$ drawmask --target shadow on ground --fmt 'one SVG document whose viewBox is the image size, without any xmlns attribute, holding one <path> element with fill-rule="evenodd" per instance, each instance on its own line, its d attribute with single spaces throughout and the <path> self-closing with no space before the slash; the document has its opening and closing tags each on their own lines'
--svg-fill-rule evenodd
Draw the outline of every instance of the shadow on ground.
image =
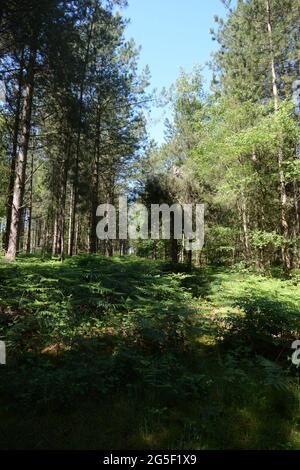
<svg viewBox="0 0 300 470">
<path fill-rule="evenodd" d="M 196 270 L 190 273 L 160 263 L 132 258 L 105 259 L 93 257 L 74 257 L 64 263 L 35 259 L 21 260 L 15 265 L 0 265 L 0 337 L 8 342 L 8 364 L 1 368 L 0 394 L 1 398 L 0 426 L 1 448 L 144 449 L 200 449 L 229 448 L 246 449 L 297 448 L 299 444 L 299 390 L 280 363 L 273 358 L 296 327 L 289 322 L 295 314 L 279 303 L 272 304 L 266 298 L 238 296 L 233 305 L 244 311 L 243 315 L 208 317 L 200 312 L 207 312 L 207 300 L 223 287 L 217 273 L 210 270 Z"/>
</svg>

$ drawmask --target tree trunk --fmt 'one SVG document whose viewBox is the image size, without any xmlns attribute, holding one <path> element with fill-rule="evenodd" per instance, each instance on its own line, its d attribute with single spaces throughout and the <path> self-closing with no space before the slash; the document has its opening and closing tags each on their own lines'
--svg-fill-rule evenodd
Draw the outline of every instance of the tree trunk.
<svg viewBox="0 0 300 470">
<path fill-rule="evenodd" d="M 243 229 L 244 239 L 244 245 L 245 249 L 246 259 L 249 260 L 250 256 L 250 248 L 249 237 L 248 222 L 248 218 L 246 200 L 244 193 L 242 193 L 241 213 Z"/>
<path fill-rule="evenodd" d="M 299 260 L 298 247 L 298 243 L 300 231 L 300 225 L 299 204 L 299 199 L 298 201 L 299 196 L 298 183 L 294 178 L 293 185 L 293 193 L 294 205 L 296 217 L 294 225 L 294 229 L 293 233 L 294 243 L 293 263 L 295 268 L 299 268 Z"/>
<path fill-rule="evenodd" d="M 64 162 L 64 168 L 60 194 L 59 220 L 60 244 L 60 258 L 62 262 L 65 257 L 65 216 L 66 202 L 67 184 L 69 168 L 70 157 L 71 147 L 71 142 L 69 137 L 67 140 L 67 157 Z"/>
<path fill-rule="evenodd" d="M 76 221 L 75 234 L 75 253 L 77 256 L 79 249 L 78 250 L 79 243 L 79 220 Z"/>
<path fill-rule="evenodd" d="M 72 233 L 74 223 L 72 219 L 73 217 L 73 185 L 71 185 L 70 205 L 69 220 L 68 242 L 68 256 L 71 256 L 72 254 L 73 248 L 71 251 Z"/>
<path fill-rule="evenodd" d="M 52 242 L 52 256 L 56 256 L 57 255 L 58 237 L 58 217 L 57 212 L 55 212 L 54 219 L 53 237 Z"/>
<path fill-rule="evenodd" d="M 75 170 L 75 174 L 73 192 L 73 197 L 72 212 L 70 232 L 69 257 L 73 255 L 75 239 L 76 237 L 76 222 L 75 224 L 76 217 L 78 198 L 79 171 L 80 151 L 80 146 L 82 126 L 83 102 L 83 96 L 85 84 L 87 67 L 89 59 L 92 36 L 94 25 L 95 15 L 95 11 L 91 21 L 90 28 L 88 34 L 87 46 L 85 56 L 83 72 L 80 86 L 79 103 L 79 112 L 78 127 L 76 147 Z"/>
<path fill-rule="evenodd" d="M 6 226 L 4 238 L 4 248 L 7 252 L 9 239 L 11 222 L 12 212 L 12 208 L 14 188 L 15 178 L 16 161 L 18 146 L 18 141 L 20 121 L 20 116 L 22 95 L 23 79 L 24 57 L 24 50 L 22 50 L 20 62 L 20 67 L 18 77 L 18 90 L 16 102 L 15 120 L 14 124 L 13 143 L 11 161 L 10 177 L 9 181 L 8 190 L 7 200 L 6 217 Z"/>
<path fill-rule="evenodd" d="M 289 227 L 287 217 L 287 201 L 286 184 L 284 172 L 283 167 L 283 160 L 284 160 L 282 147 L 279 149 L 277 158 L 280 189 L 280 202 L 281 214 L 280 218 L 283 236 L 287 242 L 289 235 Z M 271 4 L 270 0 L 266 0 L 267 14 L 267 23 L 269 40 L 270 52 L 270 56 L 272 79 L 272 84 L 274 103 L 274 107 L 276 113 L 279 108 L 279 98 L 278 91 L 276 70 L 275 66 L 274 49 L 273 40 L 272 21 Z M 285 270 L 290 270 L 291 266 L 291 258 L 289 250 L 286 245 L 282 247 L 282 259 Z"/>
<path fill-rule="evenodd" d="M 97 219 L 96 214 L 98 203 L 99 179 L 99 171 L 100 149 L 100 129 L 101 125 L 100 116 L 100 112 L 98 109 L 97 118 L 96 136 L 95 143 L 95 148 L 93 164 L 92 171 L 92 190 L 91 199 L 90 230 L 90 234 L 89 253 L 97 253 L 97 233 L 96 235 Z"/>
<path fill-rule="evenodd" d="M 31 166 L 30 184 L 29 193 L 29 203 L 28 224 L 27 240 L 26 245 L 26 253 L 30 255 L 31 249 L 31 237 L 32 217 L 33 196 L 33 175 L 34 159 L 34 155 L 32 151 Z"/>
<path fill-rule="evenodd" d="M 170 256 L 172 263 L 178 264 L 178 241 L 179 240 L 175 239 L 174 232 L 174 223 L 175 217 L 173 212 L 171 212 L 170 217 Z"/>
<path fill-rule="evenodd" d="M 6 258 L 9 262 L 15 260 L 18 248 L 18 235 L 20 228 L 20 219 L 23 200 L 25 182 L 26 172 L 27 156 L 30 137 L 32 106 L 34 87 L 34 70 L 36 58 L 36 48 L 31 48 L 27 72 L 25 95 L 23 107 L 22 125 L 22 129 L 18 154 L 16 164 L 14 188 L 12 206 L 11 222 L 10 229 L 8 247 L 6 254 Z"/>
</svg>

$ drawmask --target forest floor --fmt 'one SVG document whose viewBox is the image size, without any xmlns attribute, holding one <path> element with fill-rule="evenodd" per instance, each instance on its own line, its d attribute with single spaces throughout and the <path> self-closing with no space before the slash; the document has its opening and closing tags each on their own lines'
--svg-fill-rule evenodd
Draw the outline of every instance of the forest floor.
<svg viewBox="0 0 300 470">
<path fill-rule="evenodd" d="M 21 256 L 15 264 L 0 263 L 0 340 L 5 340 L 7 347 L 7 364 L 0 367 L 0 447 L 6 449 L 300 449 L 300 404 L 299 369 L 289 361 L 292 341 L 300 338 L 300 283 L 298 278 L 267 277 L 244 270 L 213 268 L 193 269 L 190 273 L 185 267 L 131 257 L 107 259 L 96 256 L 77 256 L 64 262 Z"/>
</svg>

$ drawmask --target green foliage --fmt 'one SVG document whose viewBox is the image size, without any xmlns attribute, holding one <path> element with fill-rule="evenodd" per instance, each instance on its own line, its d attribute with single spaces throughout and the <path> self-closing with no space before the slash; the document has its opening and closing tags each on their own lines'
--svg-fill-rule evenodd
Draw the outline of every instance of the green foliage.
<svg viewBox="0 0 300 470">
<path fill-rule="evenodd" d="M 215 225 L 206 229 L 206 239 L 204 251 L 208 261 L 213 265 L 216 266 L 232 264 L 235 247 L 234 244 L 236 235 L 235 230 L 231 228 L 218 225 Z"/>
<path fill-rule="evenodd" d="M 4 432 L 6 448 L 18 445 L 18 433 L 24 433 L 23 446 L 74 448 L 110 448 L 118 442 L 120 447 L 133 448 L 262 448 L 296 448 L 299 393 L 296 370 L 288 360 L 292 340 L 299 334 L 300 297 L 294 278 L 285 281 L 254 275 L 246 271 L 195 269 L 187 274 L 183 268 L 174 270 L 172 265 L 133 257 L 107 259 L 96 256 L 77 256 L 62 263 L 32 257 L 21 259 L 14 265 L 0 264 L 0 338 L 7 342 L 8 363 L 1 371 L 0 398 L 3 405 L 0 428 Z M 44 423 L 48 437 L 33 444 L 40 422 Z M 68 438 L 67 443 L 60 433 L 53 435 L 51 430 L 59 420 Z M 77 420 L 81 423 L 80 436 L 72 434 L 75 403 Z M 107 433 L 98 435 L 95 429 L 107 421 L 109 411 Z M 267 434 L 257 430 L 270 422 L 274 423 Z M 22 412 L 23 419 L 17 424 L 14 418 Z M 89 426 L 93 427 L 93 438 L 88 438 Z M 129 440 L 121 433 L 120 429 L 125 429 Z M 25 432 L 30 426 L 32 433 Z"/>
<path fill-rule="evenodd" d="M 182 274 L 162 273 L 157 264 L 129 259 L 117 259 L 110 261 L 91 257 L 70 259 L 63 265 L 53 262 L 40 263 L 33 258 L 29 264 L 22 262 L 15 266 L 1 266 L 2 286 L 0 292 L 2 309 L 0 335 L 6 339 L 11 353 L 17 362 L 14 369 L 8 370 L 8 381 L 17 397 L 30 400 L 68 403 L 71 395 L 96 392 L 106 394 L 112 387 L 128 385 L 138 379 L 151 384 L 151 376 L 163 378 L 171 391 L 171 368 L 176 373 L 172 364 L 176 362 L 176 356 L 185 347 L 186 331 L 189 321 L 189 305 L 191 298 L 189 292 L 180 289 Z M 26 392 L 17 384 L 26 377 L 26 372 L 36 359 L 36 365 L 33 369 Z M 49 359 L 52 353 L 57 354 L 57 362 Z M 179 379 L 181 373 L 180 368 L 177 373 Z M 16 278 L 22 280 L 16 284 Z M 49 389 L 51 383 L 56 385 Z M 171 359 L 167 361 L 168 353 Z"/>
</svg>

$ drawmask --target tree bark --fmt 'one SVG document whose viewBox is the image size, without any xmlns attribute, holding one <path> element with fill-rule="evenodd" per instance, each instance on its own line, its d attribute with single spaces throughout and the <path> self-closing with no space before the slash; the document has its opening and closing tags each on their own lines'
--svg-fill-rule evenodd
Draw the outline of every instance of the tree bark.
<svg viewBox="0 0 300 470">
<path fill-rule="evenodd" d="M 293 252 L 293 263 L 295 268 L 299 268 L 299 260 L 298 247 L 298 243 L 300 231 L 300 225 L 299 204 L 299 196 L 298 183 L 295 178 L 293 181 L 293 195 L 296 218 L 294 225 L 293 235 L 294 241 L 293 240 L 294 247 Z"/>
<path fill-rule="evenodd" d="M 4 248 L 7 252 L 8 246 L 12 214 L 12 208 L 14 188 L 15 178 L 16 161 L 18 146 L 18 142 L 20 122 L 20 116 L 22 95 L 23 79 L 24 57 L 24 48 L 21 53 L 20 66 L 18 77 L 18 89 L 16 101 L 15 120 L 14 124 L 13 143 L 11 161 L 10 177 L 9 181 L 8 190 L 7 200 L 6 217 L 6 227 L 4 237 Z"/>
<path fill-rule="evenodd" d="M 284 160 L 282 146 L 278 152 L 278 157 L 277 157 L 280 191 L 280 204 L 281 214 L 280 218 L 283 236 L 287 241 L 289 237 L 289 226 L 287 216 L 287 197 L 285 175 L 284 176 L 283 163 Z M 279 108 L 279 100 L 276 69 L 275 64 L 272 23 L 271 0 L 266 0 L 267 16 L 267 24 L 269 40 L 272 81 L 272 86 L 275 112 L 277 112 Z M 291 266 L 291 256 L 288 248 L 286 245 L 282 247 L 282 259 L 285 270 L 290 270 Z"/>
<path fill-rule="evenodd" d="M 67 139 L 67 156 L 64 162 L 64 166 L 61 186 L 60 195 L 59 219 L 60 246 L 60 258 L 62 262 L 65 257 L 65 214 L 66 204 L 67 184 L 69 168 L 70 159 L 71 145 L 70 135 Z"/>
<path fill-rule="evenodd" d="M 52 245 L 52 255 L 53 257 L 57 255 L 58 237 L 58 218 L 57 211 L 55 211 L 54 220 L 53 234 Z"/>
<path fill-rule="evenodd" d="M 72 221 L 73 215 L 73 185 L 71 185 L 70 203 L 69 220 L 68 240 L 68 256 L 71 256 L 72 254 L 71 247 L 72 235 L 72 231 L 74 222 Z"/>
<path fill-rule="evenodd" d="M 174 229 L 174 223 L 175 217 L 173 212 L 171 212 L 170 217 L 170 256 L 172 263 L 178 264 L 178 242 L 176 238 L 175 240 Z M 191 260 L 191 258 L 188 259 Z"/>
<path fill-rule="evenodd" d="M 83 72 L 81 81 L 80 85 L 79 102 L 79 112 L 78 127 L 76 147 L 75 170 L 75 175 L 73 189 L 73 197 L 72 212 L 70 232 L 69 255 L 70 256 L 74 255 L 73 254 L 76 235 L 76 217 L 78 198 L 79 172 L 80 150 L 80 146 L 82 125 L 83 103 L 83 96 L 85 84 L 87 67 L 88 65 L 92 35 L 94 27 L 95 15 L 95 10 L 92 18 L 88 34 L 87 46 L 85 55 Z"/>
<path fill-rule="evenodd" d="M 29 192 L 29 203 L 28 224 L 27 240 L 26 245 L 26 254 L 30 254 L 31 250 L 31 237 L 32 217 L 33 197 L 33 175 L 34 159 L 34 155 L 32 152 L 31 165 L 30 185 Z"/>
<path fill-rule="evenodd" d="M 13 194 L 12 209 L 8 248 L 6 254 L 6 258 L 9 262 L 15 260 L 18 248 L 18 235 L 20 228 L 21 212 L 23 201 L 26 171 L 28 149 L 30 137 L 33 95 L 34 89 L 34 82 L 36 54 L 36 47 L 30 49 L 30 53 L 27 71 L 25 94 L 22 119 L 22 129 L 18 154 L 16 163 L 14 189 Z"/>
<path fill-rule="evenodd" d="M 95 153 L 93 161 L 92 170 L 92 190 L 91 199 L 90 230 L 90 240 L 89 253 L 97 253 L 97 236 L 96 232 L 97 222 L 96 214 L 98 203 L 99 179 L 99 171 L 100 149 L 100 129 L 101 125 L 100 114 L 100 110 L 98 110 L 97 117 L 96 137 L 95 142 Z"/>
<path fill-rule="evenodd" d="M 244 238 L 244 242 L 245 252 L 247 260 L 249 260 L 250 256 L 250 247 L 249 238 L 248 221 L 248 217 L 246 199 L 244 193 L 242 193 L 241 211 L 243 230 Z"/>
</svg>

